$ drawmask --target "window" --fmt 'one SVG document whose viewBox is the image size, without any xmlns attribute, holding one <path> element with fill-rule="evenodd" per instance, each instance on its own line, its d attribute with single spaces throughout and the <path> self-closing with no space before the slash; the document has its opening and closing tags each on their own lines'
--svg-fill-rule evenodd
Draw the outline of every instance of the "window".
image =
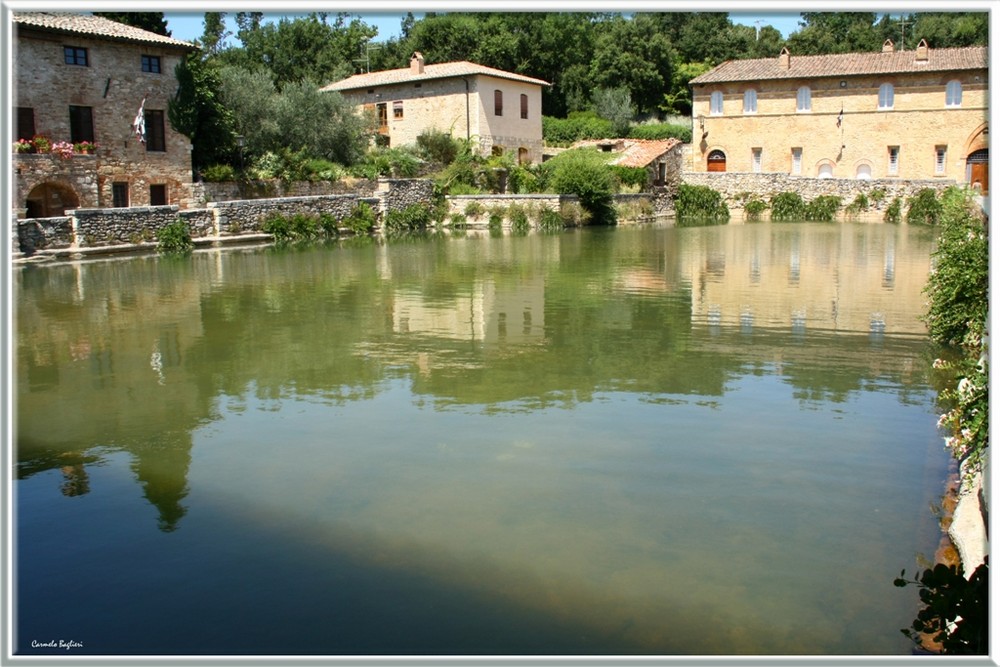
<svg viewBox="0 0 1000 667">
<path fill-rule="evenodd" d="M 164 184 L 158 184 L 154 185 L 150 185 L 150 206 L 162 206 L 167 205 L 168 201 L 167 202 L 166 185 Z"/>
<path fill-rule="evenodd" d="M 117 182 L 112 184 L 112 189 L 113 207 L 129 207 L 129 192 L 128 183 L 122 182 Z"/>
<path fill-rule="evenodd" d="M 871 180 L 872 176 L 872 170 L 870 165 L 864 163 L 859 165 L 856 170 L 856 180 Z"/>
<path fill-rule="evenodd" d="M 403 101 L 393 101 L 393 116 L 394 120 L 403 119 Z"/>
<path fill-rule="evenodd" d="M 142 72 L 161 74 L 160 56 L 141 55 L 141 68 Z"/>
<path fill-rule="evenodd" d="M 819 166 L 818 173 L 818 178 L 822 179 L 826 179 L 833 178 L 833 165 L 829 163 L 825 163 Z"/>
<path fill-rule="evenodd" d="M 528 119 L 528 96 L 525 94 L 520 94 L 520 115 L 521 119 Z"/>
<path fill-rule="evenodd" d="M 935 175 L 944 175 L 946 170 L 946 162 L 947 146 L 937 146 L 935 149 Z"/>
<path fill-rule="evenodd" d="M 166 151 L 165 140 L 164 112 L 162 110 L 145 110 L 145 117 L 146 141 L 146 148 L 147 152 L 162 152 Z"/>
<path fill-rule="evenodd" d="M 92 108 L 83 106 L 69 106 L 70 124 L 70 142 L 77 143 L 85 141 L 94 142 L 94 133 L 92 115 Z"/>
<path fill-rule="evenodd" d="M 797 92 L 797 112 L 807 112 L 811 111 L 811 89 L 807 86 L 801 86 Z"/>
<path fill-rule="evenodd" d="M 529 150 L 523 146 L 518 149 L 518 164 L 521 165 L 526 164 L 530 162 Z"/>
<path fill-rule="evenodd" d="M 752 171 L 755 173 L 760 173 L 762 168 L 762 148 L 756 147 L 758 148 L 752 148 Z"/>
<path fill-rule="evenodd" d="M 33 108 L 25 107 L 17 107 L 16 110 L 17 123 L 15 139 L 25 139 L 30 140 L 35 134 L 35 128 Z"/>
<path fill-rule="evenodd" d="M 750 89 L 744 92 L 743 109 L 743 113 L 748 114 L 757 113 L 757 95 L 756 90 Z"/>
<path fill-rule="evenodd" d="M 64 59 L 65 63 L 70 65 L 89 66 L 87 48 L 64 46 Z"/>
<path fill-rule="evenodd" d="M 802 171 L 802 147 L 796 147 L 792 149 L 792 164 L 791 173 L 794 175 L 800 175 Z"/>
<path fill-rule="evenodd" d="M 496 116 L 503 116 L 503 93 L 499 90 L 494 90 L 494 112 Z"/>
<path fill-rule="evenodd" d="M 881 109 L 892 109 L 894 104 L 894 88 L 892 84 L 887 83 L 881 85 L 879 89 L 878 108 Z"/>
<path fill-rule="evenodd" d="M 710 111 L 711 115 L 722 115 L 723 111 L 723 93 L 720 91 L 716 91 L 711 94 L 710 101 Z"/>
<path fill-rule="evenodd" d="M 899 146 L 890 146 L 888 149 L 888 169 L 887 173 L 892 176 L 898 175 L 899 159 Z"/>
<path fill-rule="evenodd" d="M 962 101 L 962 85 L 960 81 L 956 80 L 952 80 L 947 83 L 946 88 L 946 107 L 952 108 L 961 107 Z"/>
<path fill-rule="evenodd" d="M 387 131 L 388 125 L 388 116 L 387 103 L 380 103 L 376 105 L 377 116 L 379 128 L 381 132 Z"/>
</svg>

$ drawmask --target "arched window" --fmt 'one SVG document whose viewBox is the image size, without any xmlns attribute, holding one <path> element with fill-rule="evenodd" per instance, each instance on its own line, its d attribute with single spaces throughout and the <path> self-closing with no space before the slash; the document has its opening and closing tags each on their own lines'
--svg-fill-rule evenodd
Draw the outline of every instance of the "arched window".
<svg viewBox="0 0 1000 667">
<path fill-rule="evenodd" d="M 707 157 L 707 170 L 710 172 L 726 172 L 726 156 L 724 152 L 720 150 L 712 150 Z"/>
<path fill-rule="evenodd" d="M 529 150 L 523 146 L 518 149 L 518 164 L 524 165 L 530 161 L 529 154 Z"/>
<path fill-rule="evenodd" d="M 946 107 L 952 108 L 961 107 L 962 101 L 962 85 L 960 81 L 956 80 L 952 80 L 947 83 L 946 88 Z"/>
<path fill-rule="evenodd" d="M 818 178 L 822 179 L 829 178 L 833 178 L 833 165 L 829 163 L 824 163 L 819 166 L 818 173 Z"/>
<path fill-rule="evenodd" d="M 713 115 L 722 115 L 723 111 L 723 93 L 720 91 L 716 91 L 711 94 L 710 101 L 710 113 Z"/>
<path fill-rule="evenodd" d="M 744 92 L 743 107 L 743 114 L 752 114 L 757 112 L 757 92 L 753 89 L 749 89 Z"/>
<path fill-rule="evenodd" d="M 894 87 L 891 83 L 886 83 L 881 85 L 879 89 L 878 106 L 879 109 L 892 109 L 894 104 Z"/>
<path fill-rule="evenodd" d="M 807 112 L 811 111 L 811 89 L 807 86 L 801 86 L 797 92 L 797 112 Z"/>
<path fill-rule="evenodd" d="M 856 179 L 861 180 L 871 180 L 872 176 L 872 170 L 870 165 L 866 164 L 859 164 L 856 170 Z"/>
</svg>

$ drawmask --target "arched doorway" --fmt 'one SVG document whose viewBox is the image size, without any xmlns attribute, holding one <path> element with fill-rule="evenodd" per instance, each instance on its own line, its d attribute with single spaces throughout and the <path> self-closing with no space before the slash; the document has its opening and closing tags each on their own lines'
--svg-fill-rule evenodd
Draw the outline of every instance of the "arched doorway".
<svg viewBox="0 0 1000 667">
<path fill-rule="evenodd" d="M 47 182 L 35 186 L 26 197 L 25 204 L 28 218 L 39 218 L 63 216 L 66 210 L 79 207 L 79 198 L 68 186 Z"/>
<path fill-rule="evenodd" d="M 967 166 L 967 176 L 970 187 L 978 190 L 984 195 L 988 194 L 988 148 L 983 148 L 968 155 L 966 160 Z"/>
<path fill-rule="evenodd" d="M 726 156 L 724 152 L 720 150 L 712 150 L 707 157 L 707 172 L 726 172 Z"/>
</svg>

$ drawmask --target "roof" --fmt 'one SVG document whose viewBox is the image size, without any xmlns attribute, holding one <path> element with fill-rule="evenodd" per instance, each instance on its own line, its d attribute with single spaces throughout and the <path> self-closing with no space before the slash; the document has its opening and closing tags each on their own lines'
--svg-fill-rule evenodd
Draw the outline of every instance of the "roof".
<svg viewBox="0 0 1000 667">
<path fill-rule="evenodd" d="M 342 91 L 430 80 L 475 75 L 483 75 L 543 86 L 551 85 L 546 81 L 465 61 L 457 61 L 438 64 L 425 65 L 423 73 L 414 73 L 410 67 L 356 75 L 324 86 L 321 91 Z"/>
<path fill-rule="evenodd" d="M 858 53 L 806 56 L 791 55 L 788 69 L 781 68 L 779 64 L 780 57 L 727 61 L 708 72 L 692 79 L 690 84 L 696 84 L 841 76 L 876 75 L 981 69 L 987 68 L 988 60 L 987 47 L 964 47 L 956 48 L 928 49 L 927 61 L 917 61 L 916 50 L 869 53 Z"/>
<path fill-rule="evenodd" d="M 609 164 L 625 167 L 646 167 L 654 160 L 675 147 L 681 145 L 681 141 L 675 138 L 661 140 L 625 139 L 584 140 L 573 143 L 573 148 L 610 146 L 613 153 L 619 155 Z"/>
<path fill-rule="evenodd" d="M 119 41 L 133 42 L 189 49 L 198 49 L 194 44 L 164 36 L 153 32 L 116 22 L 99 16 L 61 12 L 14 12 L 12 16 L 15 26 L 27 26 L 47 31 L 93 37 Z"/>
</svg>

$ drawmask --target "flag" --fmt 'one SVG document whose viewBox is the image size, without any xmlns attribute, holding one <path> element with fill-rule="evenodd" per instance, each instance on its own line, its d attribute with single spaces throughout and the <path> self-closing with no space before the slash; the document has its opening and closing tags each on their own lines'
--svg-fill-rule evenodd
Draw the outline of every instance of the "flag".
<svg viewBox="0 0 1000 667">
<path fill-rule="evenodd" d="M 836 123 L 836 124 L 839 129 L 842 125 L 843 117 L 843 108 L 842 108 L 837 118 Z"/>
<path fill-rule="evenodd" d="M 136 135 L 136 137 L 141 143 L 145 144 L 146 140 L 146 134 L 144 114 L 144 107 L 146 98 L 144 97 L 133 122 L 133 130 Z"/>
</svg>

